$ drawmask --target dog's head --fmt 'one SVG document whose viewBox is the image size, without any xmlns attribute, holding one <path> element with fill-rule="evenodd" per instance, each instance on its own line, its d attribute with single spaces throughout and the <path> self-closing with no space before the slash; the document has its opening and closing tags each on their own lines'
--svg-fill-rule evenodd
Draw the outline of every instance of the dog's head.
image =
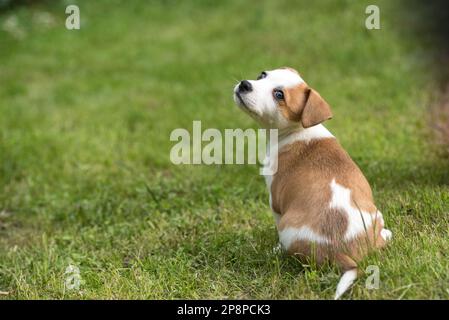
<svg viewBox="0 0 449 320">
<path fill-rule="evenodd" d="M 256 80 L 244 80 L 235 86 L 234 91 L 234 99 L 237 105 L 265 127 L 281 129 L 299 125 L 305 128 L 311 127 L 331 118 L 332 114 L 329 106 L 319 94 L 319 93 L 307 85 L 296 70 L 289 68 L 281 68 L 269 71 L 263 71 Z"/>
</svg>

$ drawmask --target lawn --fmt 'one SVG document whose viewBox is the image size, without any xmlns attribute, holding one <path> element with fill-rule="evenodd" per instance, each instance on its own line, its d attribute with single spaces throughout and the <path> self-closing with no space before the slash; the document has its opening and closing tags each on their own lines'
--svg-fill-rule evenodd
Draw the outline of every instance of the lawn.
<svg viewBox="0 0 449 320">
<path fill-rule="evenodd" d="M 449 162 L 435 142 L 429 121 L 429 108 L 437 94 L 432 55 L 402 22 L 404 2 L 376 1 L 381 11 L 381 30 L 367 30 L 364 26 L 368 1 L 152 1 L 44 1 L 34 5 L 20 6 L 0 12 L 0 204 L 0 299 L 145 299 L 208 298 L 331 299 L 340 275 L 335 268 L 300 265 L 298 261 L 272 249 L 278 242 L 264 181 L 255 165 L 175 165 L 170 162 L 170 132 L 177 128 L 192 128 L 192 120 L 201 120 L 203 128 L 256 128 L 256 124 L 233 104 L 232 89 L 238 79 L 255 78 L 261 70 L 287 65 L 297 68 L 312 87 L 318 90 L 333 108 L 334 118 L 325 124 L 363 170 L 372 186 L 376 201 L 395 239 L 382 254 L 373 254 L 361 263 L 361 271 L 371 264 L 379 267 L 381 283 L 376 291 L 364 287 L 368 274 L 362 274 L 345 299 L 449 299 Z M 65 29 L 65 5 L 78 3 L 81 13 L 81 30 Z M 65 284 L 69 264 L 79 268 L 81 279 L 79 290 L 71 290 Z"/>
</svg>

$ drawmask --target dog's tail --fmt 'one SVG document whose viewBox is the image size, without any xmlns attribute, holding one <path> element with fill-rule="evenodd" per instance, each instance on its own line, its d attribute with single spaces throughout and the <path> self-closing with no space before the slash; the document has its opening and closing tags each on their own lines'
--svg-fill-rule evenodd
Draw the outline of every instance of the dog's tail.
<svg viewBox="0 0 449 320">
<path fill-rule="evenodd" d="M 352 258 L 345 254 L 337 254 L 337 262 L 340 266 L 340 267 L 344 272 L 339 281 L 335 294 L 334 299 L 337 300 L 350 288 L 353 283 L 357 278 L 358 274 L 357 264 Z"/>
<path fill-rule="evenodd" d="M 357 268 L 353 268 L 344 272 L 337 286 L 334 299 L 336 300 L 340 298 L 351 286 L 356 279 L 357 279 L 357 275 L 358 273 Z"/>
</svg>

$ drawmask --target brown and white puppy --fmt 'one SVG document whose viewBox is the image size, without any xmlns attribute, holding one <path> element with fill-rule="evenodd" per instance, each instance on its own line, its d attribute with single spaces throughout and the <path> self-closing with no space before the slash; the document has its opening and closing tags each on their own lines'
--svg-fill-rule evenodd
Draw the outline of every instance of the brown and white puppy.
<svg viewBox="0 0 449 320">
<path fill-rule="evenodd" d="M 336 139 L 321 123 L 333 117 L 330 108 L 318 92 L 308 86 L 295 69 L 288 68 L 265 71 L 255 80 L 242 80 L 234 89 L 234 99 L 237 105 L 266 128 L 278 128 L 277 163 L 277 172 L 271 176 L 265 176 L 270 196 L 270 203 L 276 222 L 280 243 L 285 250 L 303 260 L 307 260 L 314 257 L 316 263 L 321 264 L 327 261 L 334 262 L 344 273 L 337 286 L 335 296 L 336 300 L 348 289 L 357 277 L 357 264 L 371 249 L 383 247 L 393 234 L 384 227 L 382 215 L 375 206 L 369 184 L 360 170 Z"/>
</svg>

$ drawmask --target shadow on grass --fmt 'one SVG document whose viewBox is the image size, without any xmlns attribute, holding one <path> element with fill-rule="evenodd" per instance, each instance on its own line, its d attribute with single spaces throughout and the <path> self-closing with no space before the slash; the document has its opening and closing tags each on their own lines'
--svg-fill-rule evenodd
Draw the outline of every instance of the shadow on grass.
<svg viewBox="0 0 449 320">
<path fill-rule="evenodd" d="M 439 50 L 449 54 L 449 2 L 446 0 L 434 0 L 426 1 L 414 0 L 412 1 L 408 1 L 403 4 L 404 11 L 403 20 L 404 26 L 410 35 L 424 42 L 425 44 L 432 45 L 431 50 Z"/>
<path fill-rule="evenodd" d="M 413 0 L 411 1 L 403 1 L 401 5 L 403 13 L 398 24 L 400 32 L 407 37 L 412 37 L 421 43 L 423 49 L 426 54 L 431 56 L 434 61 L 430 67 L 432 73 L 441 85 L 440 91 L 444 93 L 439 98 L 437 94 L 432 95 L 437 97 L 430 107 L 431 111 L 430 127 L 434 130 L 435 134 L 434 140 L 438 140 L 441 144 L 440 148 L 445 151 L 444 158 L 448 159 L 449 141 L 449 105 L 447 100 L 449 88 L 449 1 L 443 0 L 433 0 L 427 1 Z"/>
<path fill-rule="evenodd" d="M 288 278 L 293 281 L 304 278 L 308 278 L 312 272 L 314 278 L 318 275 L 323 280 L 319 282 L 320 290 L 328 289 L 334 285 L 338 275 L 336 268 L 329 264 L 318 266 L 312 262 L 304 264 L 294 257 L 286 254 L 285 252 L 274 250 L 278 242 L 276 233 L 272 227 L 257 227 L 251 230 L 234 232 L 228 231 L 209 235 L 203 238 L 194 238 L 169 244 L 159 248 L 160 252 L 152 252 L 156 256 L 163 255 L 166 260 L 180 255 L 192 270 L 208 273 L 212 270 L 219 277 L 228 277 L 236 279 L 244 278 L 248 281 L 257 280 L 258 284 L 270 285 L 271 281 L 276 281 L 279 291 L 286 290 L 292 282 L 277 281 L 281 274 L 283 279 Z M 249 287 L 246 293 L 251 297 L 251 291 Z"/>
</svg>

